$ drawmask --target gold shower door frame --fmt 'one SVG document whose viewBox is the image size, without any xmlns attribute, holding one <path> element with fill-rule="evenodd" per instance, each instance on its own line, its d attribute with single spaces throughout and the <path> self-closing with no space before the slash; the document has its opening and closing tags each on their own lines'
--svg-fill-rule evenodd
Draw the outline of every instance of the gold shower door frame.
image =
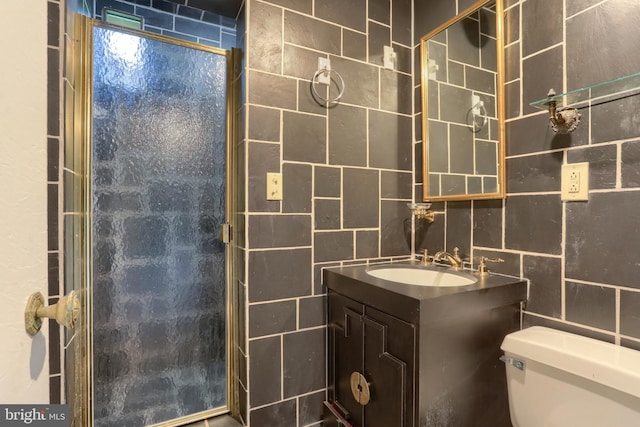
<svg viewBox="0 0 640 427">
<path fill-rule="evenodd" d="M 67 81 L 65 85 L 64 119 L 65 123 L 64 230 L 64 273 L 65 291 L 78 290 L 81 296 L 82 313 L 75 330 L 66 334 L 65 341 L 65 388 L 66 402 L 70 407 L 71 427 L 93 427 L 93 357 L 92 242 L 91 183 L 92 159 L 92 125 L 93 31 L 95 27 L 104 27 L 116 31 L 162 42 L 225 56 L 227 61 L 226 96 L 226 199 L 225 216 L 226 226 L 234 229 L 231 208 L 235 206 L 237 191 L 232 179 L 233 166 L 236 162 L 234 113 L 238 90 L 238 80 L 234 75 L 238 70 L 239 55 L 236 49 L 230 51 L 150 33 L 122 28 L 80 15 L 74 15 L 68 22 L 68 31 L 72 36 L 66 47 L 66 59 Z M 238 326 L 232 320 L 236 313 L 236 297 L 232 280 L 234 274 L 231 244 L 225 244 L 226 346 L 226 379 L 227 387 L 226 406 L 196 413 L 155 425 L 165 427 L 179 426 L 227 413 L 238 414 L 238 399 L 233 375 L 235 371 L 234 354 Z"/>
</svg>

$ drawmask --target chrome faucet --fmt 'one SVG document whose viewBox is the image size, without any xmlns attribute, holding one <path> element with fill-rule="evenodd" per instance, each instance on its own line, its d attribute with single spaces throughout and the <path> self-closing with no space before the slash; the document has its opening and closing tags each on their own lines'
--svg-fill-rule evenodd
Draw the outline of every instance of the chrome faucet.
<svg viewBox="0 0 640 427">
<path fill-rule="evenodd" d="M 437 252 L 433 258 L 434 262 L 446 261 L 450 264 L 452 269 L 457 270 L 461 270 L 463 267 L 463 261 L 459 255 L 459 248 L 455 247 L 453 251 L 453 255 L 445 251 L 441 251 Z"/>
</svg>

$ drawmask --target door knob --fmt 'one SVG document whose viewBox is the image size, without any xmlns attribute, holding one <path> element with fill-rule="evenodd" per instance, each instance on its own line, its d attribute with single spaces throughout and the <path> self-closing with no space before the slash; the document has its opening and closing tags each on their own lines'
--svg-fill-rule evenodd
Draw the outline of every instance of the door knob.
<svg viewBox="0 0 640 427">
<path fill-rule="evenodd" d="M 42 318 L 54 318 L 59 324 L 71 329 L 73 329 L 80 312 L 80 303 L 76 291 L 72 291 L 67 295 L 63 297 L 55 304 L 48 306 L 44 306 L 44 298 L 41 292 L 34 293 L 29 297 L 25 311 L 25 328 L 28 333 L 33 336 L 39 331 L 42 325 Z"/>
</svg>

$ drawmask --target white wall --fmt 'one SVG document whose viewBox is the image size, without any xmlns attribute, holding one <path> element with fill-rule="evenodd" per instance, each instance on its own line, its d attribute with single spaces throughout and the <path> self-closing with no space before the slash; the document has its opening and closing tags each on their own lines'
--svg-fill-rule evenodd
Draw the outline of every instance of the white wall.
<svg viewBox="0 0 640 427">
<path fill-rule="evenodd" d="M 33 339 L 26 333 L 24 327 L 24 310 L 28 296 L 38 290 L 47 296 L 47 191 L 46 158 L 47 136 L 46 118 L 47 96 L 47 0 L 42 0 L 4 1 L 0 18 L 0 54 L 3 60 L 0 69 L 0 403 L 49 403 L 48 375 L 49 371 L 47 351 L 48 331 L 45 325 Z"/>
</svg>

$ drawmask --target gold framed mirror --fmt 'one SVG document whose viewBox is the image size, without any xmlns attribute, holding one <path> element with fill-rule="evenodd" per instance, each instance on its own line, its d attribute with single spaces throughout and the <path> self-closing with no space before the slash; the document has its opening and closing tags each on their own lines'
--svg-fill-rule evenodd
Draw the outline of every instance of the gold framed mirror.
<svg viewBox="0 0 640 427">
<path fill-rule="evenodd" d="M 505 136 L 503 20 L 504 13 L 503 0 L 481 0 L 421 38 L 420 47 L 421 59 L 423 201 L 494 199 L 505 197 Z"/>
</svg>

